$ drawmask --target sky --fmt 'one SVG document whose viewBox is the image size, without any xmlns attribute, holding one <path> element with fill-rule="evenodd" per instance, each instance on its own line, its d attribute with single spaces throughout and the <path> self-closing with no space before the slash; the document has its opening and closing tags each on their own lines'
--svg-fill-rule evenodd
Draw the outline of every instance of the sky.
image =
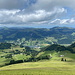
<svg viewBox="0 0 75 75">
<path fill-rule="evenodd" d="M 75 0 L 0 0 L 0 27 L 4 26 L 13 27 L 35 27 L 44 28 L 48 28 L 56 26 L 60 26 L 60 27 L 64 26 L 69 27 L 75 27 Z"/>
</svg>

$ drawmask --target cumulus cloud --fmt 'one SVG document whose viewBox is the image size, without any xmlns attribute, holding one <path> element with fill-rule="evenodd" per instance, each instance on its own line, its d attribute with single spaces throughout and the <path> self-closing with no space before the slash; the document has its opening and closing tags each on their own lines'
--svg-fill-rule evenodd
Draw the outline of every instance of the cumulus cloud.
<svg viewBox="0 0 75 75">
<path fill-rule="evenodd" d="M 17 24 L 30 23 L 44 23 L 55 18 L 56 17 L 57 17 L 61 14 L 66 12 L 67 11 L 63 8 L 56 8 L 53 10 L 48 12 L 44 10 L 40 10 L 34 11 L 34 12 L 29 14 L 28 12 L 28 14 L 24 12 L 26 11 L 24 10 L 0 10 L 0 24 L 8 24 L 12 23 L 13 24 Z"/>
<path fill-rule="evenodd" d="M 50 24 L 55 24 L 53 23 L 58 24 L 69 24 L 69 23 L 71 24 L 75 22 L 75 21 L 72 17 L 72 19 L 66 19 L 60 20 L 62 19 L 56 19 L 58 18 L 61 16 L 63 16 L 66 11 L 67 14 L 67 9 L 63 8 L 66 7 L 67 7 L 75 9 L 75 0 L 0 0 L 0 24 L 29 24 L 33 23 L 31 24 L 35 23 L 33 24 L 38 23 L 36 24 L 49 23 L 50 21 Z M 51 20 L 55 19 L 54 21 Z"/>
</svg>

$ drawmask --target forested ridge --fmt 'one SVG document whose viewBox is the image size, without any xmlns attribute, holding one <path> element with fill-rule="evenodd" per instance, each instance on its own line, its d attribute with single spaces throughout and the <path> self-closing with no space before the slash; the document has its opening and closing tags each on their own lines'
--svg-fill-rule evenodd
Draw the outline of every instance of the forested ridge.
<svg viewBox="0 0 75 75">
<path fill-rule="evenodd" d="M 74 42 L 75 40 L 75 28 L 61 27 L 56 27 L 48 29 L 44 28 L 18 28 L 14 27 L 16 28 L 11 27 L 11 28 L 4 27 L 2 28 L 1 26 L 0 31 L 0 41 L 3 42 L 11 40 L 15 40 L 25 38 L 27 40 L 31 40 L 29 39 L 33 40 L 37 40 L 35 39 L 39 40 L 37 39 L 42 40 L 46 40 L 46 39 L 49 40 L 49 42 L 47 40 L 47 44 L 48 42 L 50 45 L 50 43 L 54 42 L 52 43 L 65 44 L 70 44 Z"/>
</svg>

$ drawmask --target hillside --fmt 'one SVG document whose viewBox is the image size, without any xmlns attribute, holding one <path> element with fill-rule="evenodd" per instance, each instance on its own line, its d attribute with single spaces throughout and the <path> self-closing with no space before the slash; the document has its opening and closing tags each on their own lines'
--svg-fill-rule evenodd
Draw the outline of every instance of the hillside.
<svg viewBox="0 0 75 75">
<path fill-rule="evenodd" d="M 56 44 L 49 45 L 45 47 L 38 50 L 38 48 L 34 49 L 36 48 L 31 48 L 27 46 L 26 47 L 22 47 L 14 45 L 12 46 L 11 44 L 11 48 L 9 47 L 8 49 L 0 49 L 0 74 L 3 75 L 20 75 L 18 74 L 23 75 L 40 75 L 38 74 L 43 75 L 61 75 L 59 74 L 64 75 L 75 75 L 75 43 L 71 44 L 72 45 L 65 47 L 67 46 L 64 46 Z M 6 45 L 8 45 L 8 43 L 0 43 L 5 46 Z M 0 47 L 2 48 L 4 46 Z"/>
<path fill-rule="evenodd" d="M 75 40 L 75 28 L 61 27 L 56 27 L 48 29 L 44 28 L 12 28 L 2 27 L 4 28 L 0 28 L 0 42 L 9 41 L 13 41 L 11 40 L 15 41 L 19 39 L 22 40 L 20 39 L 25 38 L 25 40 L 29 41 L 30 40 L 34 40 L 34 41 L 38 40 L 39 44 L 40 42 L 39 43 L 40 39 L 42 44 L 43 42 L 47 44 L 51 44 L 55 43 L 62 44 L 70 44 L 74 42 Z"/>
<path fill-rule="evenodd" d="M 20 75 L 18 74 L 23 75 L 75 75 L 75 54 L 73 54 L 68 51 L 63 51 L 59 53 L 55 51 L 50 52 L 52 51 L 45 51 L 42 53 L 40 53 L 42 57 L 44 55 L 51 54 L 52 56 L 52 58 L 50 59 L 46 59 L 42 60 L 42 58 L 40 61 L 34 62 L 35 61 L 31 62 L 27 62 L 15 64 L 5 66 L 0 68 L 0 74 L 3 75 Z M 66 61 L 61 61 L 62 58 L 66 59 Z M 60 57 L 60 55 L 64 55 L 64 57 Z"/>
<path fill-rule="evenodd" d="M 8 43 L 1 43 L 0 46 L 1 46 L 0 49 L 0 66 L 2 66 L 14 64 L 18 63 L 31 62 L 35 62 L 43 60 L 52 60 L 56 61 L 54 60 L 61 61 L 62 57 L 65 61 L 66 58 L 67 62 L 69 61 L 73 62 L 71 61 L 75 61 L 75 43 L 71 44 L 72 45 L 65 47 L 67 46 L 64 46 L 56 44 L 49 45 L 45 47 L 41 48 L 31 48 L 27 46 L 26 47 L 22 47 L 18 45 L 14 45 L 13 43 L 13 45 Z M 8 45 L 9 48 L 7 48 Z"/>
<path fill-rule="evenodd" d="M 3 75 L 75 75 L 75 62 L 62 62 L 58 61 L 60 62 L 56 61 L 42 61 L 40 62 L 33 62 L 35 63 L 32 62 L 28 63 L 24 63 L 12 65 L 7 66 L 0 68 L 0 74 Z"/>
</svg>

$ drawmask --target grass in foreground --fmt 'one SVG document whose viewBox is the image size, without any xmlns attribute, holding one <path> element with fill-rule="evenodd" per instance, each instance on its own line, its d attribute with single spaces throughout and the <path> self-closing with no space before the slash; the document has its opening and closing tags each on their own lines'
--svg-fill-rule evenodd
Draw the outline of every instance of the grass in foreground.
<svg viewBox="0 0 75 75">
<path fill-rule="evenodd" d="M 27 69 L 23 70 L 25 69 L 21 70 L 16 70 L 6 71 L 2 71 L 1 70 L 0 75 L 75 75 L 74 71 L 65 70 L 61 70 L 53 68 L 54 69 L 50 68 L 46 68 L 44 69 Z"/>
<path fill-rule="evenodd" d="M 0 69 L 0 75 L 75 75 L 75 54 L 73 54 L 69 52 L 62 52 L 56 53 L 58 52 L 51 52 L 53 53 L 49 52 L 45 52 L 44 54 L 49 54 L 47 53 L 51 53 L 53 57 L 51 60 L 41 60 L 37 62 L 28 62 L 24 63 L 16 64 L 11 65 L 2 67 Z M 66 62 L 62 61 L 60 61 L 62 57 L 59 57 L 59 55 L 65 55 L 64 59 L 65 58 L 68 60 Z M 43 54 L 42 52 L 41 54 L 38 55 L 40 55 Z"/>
<path fill-rule="evenodd" d="M 0 75 L 75 75 L 75 62 L 68 62 L 54 61 L 49 61 L 45 60 L 47 61 L 35 62 L 24 63 L 11 65 L 0 68 L 1 72 L 0 70 Z"/>
</svg>

